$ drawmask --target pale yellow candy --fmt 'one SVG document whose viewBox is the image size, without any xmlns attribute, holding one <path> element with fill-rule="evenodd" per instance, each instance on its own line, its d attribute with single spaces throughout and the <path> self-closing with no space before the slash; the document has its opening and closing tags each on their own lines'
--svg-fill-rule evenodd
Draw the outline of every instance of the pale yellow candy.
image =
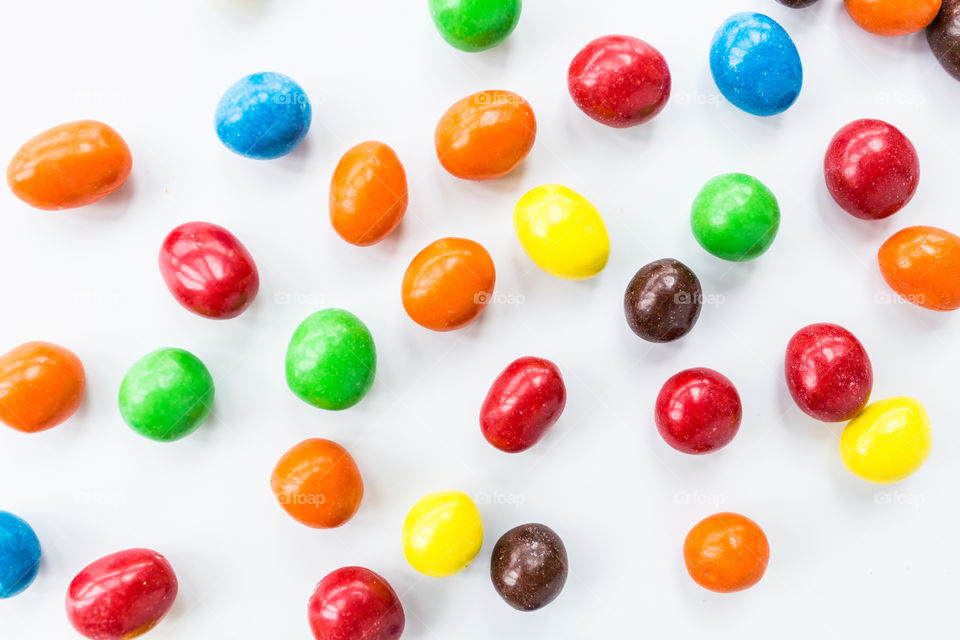
<svg viewBox="0 0 960 640">
<path fill-rule="evenodd" d="M 480 512 L 471 498 L 458 490 L 430 494 L 419 500 L 409 512 L 404 522 L 402 532 L 403 553 L 413 569 L 432 577 L 447 577 L 460 572 L 472 562 L 482 547 L 483 530 Z"/>
<path fill-rule="evenodd" d="M 603 218 L 595 206 L 582 196 L 568 188 L 560 185 L 548 184 L 535 188 L 524 195 L 515 206 L 514 224 L 517 235 L 525 251 L 535 264 L 549 274 L 563 278 L 577 280 L 590 278 L 601 272 L 608 261 L 610 246 L 609 239 Z"/>
<path fill-rule="evenodd" d="M 921 466 L 931 450 L 931 429 L 928 415 L 923 405 L 917 400 L 907 397 L 894 397 L 869 404 L 859 415 L 849 422 L 841 437 L 840 449 L 843 462 L 852 473 L 868 481 L 881 484 L 887 484 L 900 481 L 912 474 Z"/>
</svg>

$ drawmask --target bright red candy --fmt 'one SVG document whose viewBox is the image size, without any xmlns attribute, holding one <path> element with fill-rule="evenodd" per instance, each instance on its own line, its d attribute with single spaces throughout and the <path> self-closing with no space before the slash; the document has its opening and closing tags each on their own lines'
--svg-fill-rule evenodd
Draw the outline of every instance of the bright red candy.
<svg viewBox="0 0 960 640">
<path fill-rule="evenodd" d="M 666 61 L 659 51 L 640 39 L 623 35 L 607 35 L 591 41 L 575 56 L 568 70 L 568 89 L 576 105 L 593 119 L 611 127 L 624 128 L 641 124 L 653 118 L 663 109 L 669 99 L 671 88 L 671 75 Z"/>
<path fill-rule="evenodd" d="M 895 126 L 879 120 L 863 119 L 852 122 L 840 129 L 829 144 L 824 161 L 825 180 L 829 191 L 838 205 L 853 216 L 863 219 L 882 219 L 892 215 L 904 207 L 914 196 L 919 182 L 920 170 L 918 155 L 910 140 Z"/>
<path fill-rule="evenodd" d="M 802 411 L 816 419 L 827 422 L 836 422 L 849 420 L 858 414 L 868 402 L 872 389 L 873 378 L 872 367 L 866 351 L 860 342 L 851 332 L 835 324 L 821 323 L 807 326 L 797 332 L 788 343 L 785 358 L 785 374 L 789 392 Z"/>
<path fill-rule="evenodd" d="M 179 225 L 166 238 L 159 253 L 159 264 L 162 276 L 168 288 L 179 303 L 192 312 L 209 318 L 226 319 L 238 316 L 252 303 L 259 289 L 258 271 L 251 255 L 240 241 L 225 228 L 206 222 L 192 222 Z"/>
<path fill-rule="evenodd" d="M 480 412 L 480 422 L 483 435 L 493 446 L 505 452 L 516 453 L 528 449 L 538 442 L 560 417 L 566 403 L 566 389 L 559 370 L 550 360 L 533 357 L 523 357 L 514 361 L 497 377 L 487 395 Z"/>
<path fill-rule="evenodd" d="M 93 640 L 130 640 L 152 629 L 170 610 L 178 591 L 178 581 L 170 564 L 162 555 L 147 549 L 129 549 L 105 556 L 89 565 L 78 574 L 69 585 L 66 600 L 67 617 L 80 634 Z"/>
<path fill-rule="evenodd" d="M 345 567 L 333 571 L 321 580 L 310 599 L 308 606 L 308 620 L 316 640 L 395 640 L 401 637 L 405 623 L 403 608 L 395 592 L 384 578 L 364 567 Z"/>
<path fill-rule="evenodd" d="M 655 404 L 655 420 L 659 433 L 668 444 L 679 451 L 690 454 L 704 454 L 720 449 L 729 443 L 738 432 L 742 417 L 741 399 L 731 381 L 719 373 L 707 368 L 694 368 L 682 371 L 670 378 L 661 389 Z"/>
</svg>

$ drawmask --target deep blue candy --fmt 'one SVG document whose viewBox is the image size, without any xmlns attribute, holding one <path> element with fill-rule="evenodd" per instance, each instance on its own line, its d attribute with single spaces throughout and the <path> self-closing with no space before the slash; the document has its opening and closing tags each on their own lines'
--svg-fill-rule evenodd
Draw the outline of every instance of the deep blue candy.
<svg viewBox="0 0 960 640">
<path fill-rule="evenodd" d="M 797 48 L 787 32 L 774 20 L 764 14 L 745 12 L 735 14 L 725 21 L 716 34 L 711 47 L 710 64 L 713 77 L 718 88 L 729 101 L 746 112 L 760 116 L 769 116 L 783 112 L 795 102 L 801 90 L 803 77 L 802 65 Z"/>
<path fill-rule="evenodd" d="M 11 597 L 23 591 L 32 583 L 38 572 L 41 552 L 38 538 L 30 526 L 20 518 L 8 512 L 0 511 L 0 599 Z"/>
<path fill-rule="evenodd" d="M 312 115 L 311 105 L 302 87 L 289 77 L 278 73 L 256 73 L 243 78 L 228 89 L 219 102 L 215 117 L 217 133 L 222 142 L 231 150 L 246 157 L 257 159 L 272 159 L 288 154 L 299 145 L 309 131 Z"/>
</svg>

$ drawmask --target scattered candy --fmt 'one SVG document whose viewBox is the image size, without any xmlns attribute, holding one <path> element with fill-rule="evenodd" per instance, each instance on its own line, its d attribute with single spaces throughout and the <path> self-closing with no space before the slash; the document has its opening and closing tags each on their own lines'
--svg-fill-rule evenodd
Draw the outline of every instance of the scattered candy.
<svg viewBox="0 0 960 640">
<path fill-rule="evenodd" d="M 310 527 L 323 529 L 339 527 L 351 519 L 358 511 L 364 492 L 362 478 L 354 460 L 347 450 L 333 441 L 315 438 L 306 440 L 294 446 L 281 457 L 271 474 L 271 487 L 281 507 L 292 517 L 299 522 Z"/>
<path fill-rule="evenodd" d="M 817 2 L 817 0 L 777 0 L 782 4 L 788 7 L 795 8 L 803 8 L 811 6 Z"/>
<path fill-rule="evenodd" d="M 941 8 L 935 20 L 927 27 L 926 34 L 929 45 L 935 56 L 946 71 L 956 79 L 960 81 L 960 0 L 943 0 Z"/>
<path fill-rule="evenodd" d="M 340 160 L 334 172 L 330 187 L 329 206 L 331 223 L 337 234 L 347 242 L 359 246 L 369 246 L 382 241 L 399 225 L 405 213 L 408 202 L 408 191 L 406 175 L 402 163 L 392 148 L 382 142 L 368 141 L 357 145 L 346 152 Z"/>
<path fill-rule="evenodd" d="M 477 52 L 492 48 L 503 42 L 513 31 L 519 22 L 522 6 L 522 0 L 430 0 L 429 5 L 432 18 L 442 37 L 451 45 L 458 49 L 469 52 Z"/>
<path fill-rule="evenodd" d="M 447 491 L 427 495 L 417 502 L 406 516 L 402 531 L 403 553 L 410 565 L 418 571 L 432 577 L 447 577 L 462 571 L 473 561 L 482 546 L 483 530 L 480 512 L 471 498 L 460 491 Z"/>
<path fill-rule="evenodd" d="M 29 433 L 44 431 L 60 424 L 73 415 L 82 402 L 85 388 L 85 373 L 81 362 L 75 354 L 64 347 L 49 342 L 33 341 L 15 347 L 0 357 L 0 421 L 16 430 Z"/>
<path fill-rule="evenodd" d="M 5 511 L 0 511 L 0 599 L 10 598 L 22 592 L 31 585 L 38 573 L 41 555 L 41 550 L 38 538 L 33 530 L 25 521 L 13 514 Z"/>
<path fill-rule="evenodd" d="M 541 524 L 532 523 L 515 527 L 501 536 L 493 549 L 490 568 L 491 579 L 498 594 L 512 607 L 521 611 L 533 611 L 550 604 L 561 592 L 566 582 L 568 571 L 568 560 L 565 547 L 560 537 L 550 528 Z"/>
<path fill-rule="evenodd" d="M 271 159 L 283 156 L 294 150 L 306 136 L 312 120 L 312 108 L 306 93 L 294 80 L 282 74 L 269 72 L 252 74 L 243 78 L 228 88 L 219 102 L 215 116 L 217 135 L 226 147 L 237 154 L 254 159 Z"/>
<path fill-rule="evenodd" d="M 917 400 L 907 397 L 896 397 L 875 402 L 869 405 L 845 427 L 840 442 L 840 451 L 843 462 L 850 472 L 867 481 L 880 484 L 888 484 L 901 481 L 918 470 L 930 452 L 932 444 L 930 420 L 924 406 Z"/>
<path fill-rule="evenodd" d="M 695 368 L 682 371 L 671 377 L 663 386 L 656 400 L 655 409 L 655 421 L 660 435 L 673 448 L 686 454 L 706 454 L 726 446 L 736 435 L 741 424 L 742 412 L 741 400 L 732 382 L 718 372 L 705 368 Z"/>
<path fill-rule="evenodd" d="M 545 359 L 533 357 L 524 357 L 516 360 L 500 373 L 488 392 L 480 412 L 481 431 L 488 442 L 498 449 L 510 453 L 522 452 L 536 444 L 557 421 L 562 413 L 566 402 L 566 389 L 559 370 L 555 364 Z"/>
<path fill-rule="evenodd" d="M 689 333 L 697 321 L 701 312 L 703 294 L 699 279 L 685 264 L 673 259 L 661 259 L 646 265 L 637 272 L 628 284 L 624 297 L 624 310 L 628 326 L 638 336 L 650 342 L 661 343 L 674 341 Z"/>
<path fill-rule="evenodd" d="M 115 130 L 102 122 L 84 120 L 62 124 L 43 132 L 29 140 L 17 152 L 7 168 L 7 181 L 14 195 L 29 205 L 43 210 L 61 210 L 84 206 L 95 202 L 111 194 L 124 184 L 131 172 L 132 158 L 126 142 Z"/>
<path fill-rule="evenodd" d="M 171 442 L 182 438 L 194 432 L 210 413 L 214 397 L 214 382 L 205 365 L 194 355 L 182 349 L 172 348 L 160 348 L 141 358 L 129 369 L 122 382 L 119 393 L 119 406 L 121 415 L 128 425 L 141 435 L 160 442 Z"/>
<path fill-rule="evenodd" d="M 593 40 L 576 55 L 568 70 L 568 89 L 576 105 L 592 119 L 612 127 L 623 128 L 638 125 L 650 120 L 663 110 L 669 98 L 671 89 L 671 75 L 666 61 L 659 51 L 640 39 L 622 35 L 608 35 Z"/>
<path fill-rule="evenodd" d="M 687 570 L 695 582 L 706 589 L 720 593 L 728 593 L 744 590 L 758 583 L 766 571 L 770 553 L 768 541 L 763 531 L 754 521 L 740 514 L 725 512 L 709 516 L 694 526 L 685 539 L 683 550 Z"/>
<path fill-rule="evenodd" d="M 905 300 L 925 308 L 940 311 L 950 311 L 960 308 L 960 237 L 945 230 L 929 226 L 913 226 L 897 232 L 882 245 L 877 255 L 882 275 L 889 286 Z"/>
<path fill-rule="evenodd" d="M 756 178 L 744 174 L 734 173 L 715 177 L 706 184 L 697 196 L 692 206 L 691 223 L 694 236 L 702 247 L 715 256 L 732 261 L 747 261 L 758 257 L 766 252 L 775 239 L 780 224 L 780 210 L 776 199 L 770 190 Z"/>
<path fill-rule="evenodd" d="M 846 9 L 854 21 L 863 29 L 874 34 L 884 36 L 900 36 L 914 33 L 928 26 L 936 17 L 941 6 L 941 0 L 845 0 Z"/>
<path fill-rule="evenodd" d="M 320 581 L 310 599 L 308 606 L 308 616 L 310 627 L 316 640 L 398 640 L 402 635 L 405 624 L 404 611 L 397 595 L 386 579 L 366 568 L 353 566 L 334 570 Z"/>
</svg>

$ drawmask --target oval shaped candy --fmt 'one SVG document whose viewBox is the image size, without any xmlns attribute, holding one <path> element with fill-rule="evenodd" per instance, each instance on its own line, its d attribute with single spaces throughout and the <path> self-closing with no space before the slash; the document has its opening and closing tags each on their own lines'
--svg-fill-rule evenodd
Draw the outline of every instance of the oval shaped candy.
<svg viewBox="0 0 960 640">
<path fill-rule="evenodd" d="M 16 430 L 29 433 L 39 432 L 57 426 L 72 416 L 81 404 L 85 389 L 85 374 L 81 361 L 73 352 L 61 346 L 49 342 L 33 341 L 18 346 L 0 356 L 0 421 Z"/>
<path fill-rule="evenodd" d="M 176 348 L 160 348 L 141 358 L 129 369 L 122 382 L 119 393 L 119 403 L 120 413 L 129 426 L 141 435 L 156 441 L 167 442 L 178 440 L 194 432 L 210 413 L 214 398 L 214 382 L 205 365 L 197 357 L 185 350 Z"/>
<path fill-rule="evenodd" d="M 108 196 L 123 185 L 131 172 L 132 160 L 130 149 L 120 134 L 103 122 L 83 120 L 59 125 L 41 133 L 27 141 L 15 154 L 7 168 L 7 181 L 14 195 L 29 205 L 43 210 L 60 210 L 84 206 Z"/>
<path fill-rule="evenodd" d="M 316 312 L 304 320 L 295 330 L 287 349 L 285 370 L 288 386 L 299 398 L 316 407 L 329 410 L 344 410 L 357 404 L 372 387 L 376 371 L 377 355 L 372 335 L 362 321 L 350 312 L 340 309 L 331 308 Z"/>
<path fill-rule="evenodd" d="M 742 110 L 757 116 L 769 116 L 783 112 L 795 102 L 802 88 L 803 74 L 801 59 L 793 41 L 781 25 L 768 16 L 758 13 L 744 12 L 735 14 L 726 20 L 714 36 L 710 54 L 710 67 L 716 85 L 725 98 Z"/>
<path fill-rule="evenodd" d="M 888 484 L 901 481 L 918 470 L 929 454 L 932 446 L 931 426 L 927 411 L 919 401 L 908 397 L 895 397 L 871 403 L 845 427 L 840 440 L 841 459 L 849 471 L 867 481 L 879 484 Z"/>
<path fill-rule="evenodd" d="M 881 247 L 878 254 L 878 260 L 882 274 L 886 282 L 895 292 L 908 301 L 925 308 L 940 311 L 950 311 L 960 308 L 960 236 L 939 228 L 927 226 L 915 226 L 901 230 L 889 238 Z"/>
<path fill-rule="evenodd" d="M 516 360 L 500 373 L 488 392 L 480 411 L 481 431 L 488 442 L 502 451 L 513 453 L 524 451 L 535 445 L 558 420 L 565 406 L 566 390 L 559 369 L 549 360 L 533 357 L 524 357 Z"/>
<path fill-rule="evenodd" d="M 884 36 L 896 36 L 907 35 L 921 30 L 929 25 L 937 15 L 941 7 L 941 0 L 845 0 L 846 9 L 853 20 L 863 29 L 874 34 Z"/>
<path fill-rule="evenodd" d="M 744 590 L 758 583 L 766 571 L 770 553 L 769 544 L 763 530 L 754 521 L 740 514 L 726 512 L 712 515 L 697 523 L 689 532 L 684 542 L 683 553 L 688 572 L 695 582 L 706 589 L 720 593 L 728 593 Z"/>
<path fill-rule="evenodd" d="M 178 226 L 167 235 L 160 250 L 158 261 L 163 279 L 174 298 L 185 308 L 201 316 L 217 319 L 228 319 L 238 316 L 251 305 L 259 290 L 259 275 L 254 260 L 244 245 L 228 230 L 215 224 L 204 222 L 190 222 Z"/>
<path fill-rule="evenodd" d="M 531 611 L 539 609 L 553 602 L 564 587 L 568 573 L 568 560 L 565 547 L 560 537 L 549 527 L 535 522 L 515 527 L 501 536 L 494 547 L 491 558 L 490 573 L 495 590 L 512 607 L 521 611 Z"/>
<path fill-rule="evenodd" d="M 691 224 L 694 235 L 700 245 L 713 255 L 731 261 L 745 261 L 757 258 L 769 249 L 775 238 L 780 225 L 780 210 L 775 196 L 765 185 L 755 178 L 744 174 L 734 173 L 715 177 L 706 184 L 695 199 L 692 207 Z"/>
<path fill-rule="evenodd" d="M 817 0 L 777 0 L 782 4 L 788 7 L 793 8 L 803 8 L 811 6 L 817 2 Z"/>
<path fill-rule="evenodd" d="M 31 585 L 38 573 L 41 556 L 39 540 L 29 524 L 14 514 L 0 510 L 0 599 L 5 599 L 19 594 Z"/>
<path fill-rule="evenodd" d="M 475 52 L 490 49 L 500 44 L 512 33 L 519 21 L 522 8 L 522 0 L 429 0 L 429 7 L 433 21 L 441 35 L 449 44 L 462 51 Z"/>
<path fill-rule="evenodd" d="M 637 272 L 628 284 L 624 297 L 624 311 L 628 325 L 636 335 L 650 342 L 661 343 L 674 341 L 689 333 L 698 320 L 702 306 L 703 294 L 699 279 L 685 264 L 673 259 L 661 259 L 646 265 Z"/>
<path fill-rule="evenodd" d="M 444 113 L 435 129 L 435 148 L 440 163 L 450 173 L 459 178 L 478 181 L 494 179 L 510 173 L 528 154 L 534 145 L 537 129 L 536 119 L 530 104 L 522 97 L 512 92 L 491 90 L 476 93 L 459 100 Z"/>
<path fill-rule="evenodd" d="M 405 624 L 404 611 L 395 591 L 383 577 L 364 567 L 351 566 L 334 570 L 322 579 L 309 600 L 308 607 L 308 617 L 311 630 L 316 640 L 398 640 L 402 635 Z"/>
<path fill-rule="evenodd" d="M 926 36 L 930 47 L 936 58 L 947 72 L 956 79 L 960 81 L 960 0 L 943 0 L 941 8 L 936 17 L 926 29 Z"/>
<path fill-rule="evenodd" d="M 517 203 L 514 213 L 514 227 L 523 249 L 534 263 L 549 274 L 566 279 L 578 280 L 590 278 L 601 272 L 606 265 L 609 257 L 610 244 L 604 220 L 594 205 L 581 195 L 564 186 L 553 184 L 547 184 L 530 190 Z"/>
<path fill-rule="evenodd" d="M 217 135 L 226 147 L 237 154 L 254 159 L 271 159 L 283 156 L 294 150 L 307 135 L 312 120 L 312 106 L 303 88 L 292 79 L 280 73 L 265 72 L 252 74 L 241 79 L 228 88 L 222 97 L 216 109 L 215 120 Z"/>
<path fill-rule="evenodd" d="M 409 512 L 403 524 L 402 541 L 404 555 L 411 566 L 418 571 L 432 577 L 447 577 L 462 571 L 473 561 L 482 546 L 483 534 L 482 520 L 477 506 L 469 496 L 459 491 L 446 491 L 427 495 L 418 501 Z"/>
<path fill-rule="evenodd" d="M 281 457 L 271 474 L 271 487 L 281 507 L 298 522 L 314 528 L 334 528 L 343 525 L 355 515 L 359 508 L 364 492 L 362 478 L 354 460 L 347 450 L 335 442 L 324 439 L 308 439 L 294 446 Z"/>
<path fill-rule="evenodd" d="M 740 397 L 731 381 L 716 371 L 706 368 L 694 368 L 682 371 L 669 378 L 659 392 L 655 406 L 655 420 L 658 431 L 667 444 L 679 451 L 690 454 L 706 454 L 717 450 L 729 444 L 738 432 L 742 417 L 742 409 Z"/>
<path fill-rule="evenodd" d="M 359 246 L 369 246 L 382 241 L 400 224 L 408 204 L 408 189 L 406 176 L 402 163 L 392 148 L 382 142 L 368 141 L 359 144 L 347 151 L 340 160 L 334 172 L 330 187 L 329 204 L 331 223 L 337 234 L 347 242 Z"/>
</svg>

